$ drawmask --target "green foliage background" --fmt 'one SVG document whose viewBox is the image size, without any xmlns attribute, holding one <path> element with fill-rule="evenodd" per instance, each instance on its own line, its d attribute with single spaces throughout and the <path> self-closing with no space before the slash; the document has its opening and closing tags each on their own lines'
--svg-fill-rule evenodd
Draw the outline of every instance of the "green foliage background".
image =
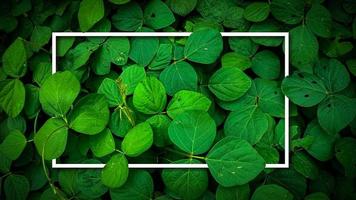
<svg viewBox="0 0 356 200">
<path fill-rule="evenodd" d="M 151 0 L 147 1 L 119 0 L 48 1 L 38 0 L 20 0 L 16 1 L 2 1 L 0 5 L 0 108 L 0 199 L 134 199 L 216 199 L 220 200 L 241 199 L 334 199 L 343 200 L 356 199 L 356 92 L 355 88 L 356 62 L 354 46 L 356 35 L 356 3 L 352 0 L 279 0 L 259 1 L 227 0 Z M 191 36 L 177 38 L 159 37 L 60 37 L 57 41 L 57 53 L 58 73 L 51 75 L 51 33 L 68 31 L 81 32 L 163 32 L 193 32 Z M 221 38 L 221 32 L 290 32 L 290 77 L 284 78 L 284 51 L 282 38 L 251 37 Z M 265 169 L 265 163 L 284 163 L 284 95 L 290 98 L 290 169 Z M 208 164 L 209 169 L 128 169 L 128 163 L 147 163 Z M 105 169 L 51 169 L 51 158 L 61 163 L 106 164 Z"/>
</svg>

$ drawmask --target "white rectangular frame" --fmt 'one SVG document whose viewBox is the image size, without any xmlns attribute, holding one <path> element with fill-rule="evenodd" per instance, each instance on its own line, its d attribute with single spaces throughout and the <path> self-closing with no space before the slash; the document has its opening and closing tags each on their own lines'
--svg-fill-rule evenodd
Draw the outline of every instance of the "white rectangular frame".
<svg viewBox="0 0 356 200">
<path fill-rule="evenodd" d="M 57 37 L 96 37 L 94 36 L 103 37 L 188 37 L 192 32 L 52 32 L 52 74 L 56 73 L 56 41 Z M 223 37 L 284 37 L 284 46 L 285 60 L 284 64 L 285 76 L 289 75 L 289 32 L 220 32 Z M 265 168 L 289 168 L 289 100 L 285 95 L 285 144 L 284 163 L 272 164 L 266 164 Z M 129 164 L 129 168 L 196 168 L 208 168 L 208 164 Z M 56 163 L 56 159 L 52 159 L 52 168 L 79 168 L 81 169 L 86 168 L 91 169 L 100 168 L 104 168 L 105 164 L 60 164 Z"/>
</svg>

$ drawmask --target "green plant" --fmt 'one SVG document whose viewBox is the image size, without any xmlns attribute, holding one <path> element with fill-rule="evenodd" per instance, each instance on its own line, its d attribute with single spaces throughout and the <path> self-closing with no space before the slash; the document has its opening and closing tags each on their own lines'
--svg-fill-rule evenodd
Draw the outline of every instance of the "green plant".
<svg viewBox="0 0 356 200">
<path fill-rule="evenodd" d="M 356 134 L 355 63 L 353 45 L 355 37 L 355 5 L 352 1 L 274 0 L 266 2 L 253 2 L 222 0 L 169 0 L 165 2 L 154 0 L 143 2 L 124 0 L 91 0 L 52 2 L 23 0 L 0 5 L 0 39 L 4 41 L 0 46 L 2 57 L 0 72 L 0 181 L 1 185 L 0 196 L 9 199 L 142 199 L 319 199 L 356 199 L 355 182 L 356 171 L 355 164 Z M 156 31 L 186 31 L 194 33 L 187 37 L 59 37 L 57 41 L 57 73 L 51 74 L 50 38 L 53 31 L 90 31 L 94 32 L 131 31 L 151 32 Z M 290 63 L 291 75 L 285 78 L 283 66 L 284 60 L 283 37 L 221 37 L 220 31 L 271 32 L 284 31 L 290 33 Z M 290 99 L 290 169 L 265 169 L 266 164 L 284 162 L 284 94 Z M 128 163 L 208 164 L 209 169 L 128 169 Z M 51 169 L 51 159 L 64 163 L 106 164 L 103 169 Z"/>
</svg>

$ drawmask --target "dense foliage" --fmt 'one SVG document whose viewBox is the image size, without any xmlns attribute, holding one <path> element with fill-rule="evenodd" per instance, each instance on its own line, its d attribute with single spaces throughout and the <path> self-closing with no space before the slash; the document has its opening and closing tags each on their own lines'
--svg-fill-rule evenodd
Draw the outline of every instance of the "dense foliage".
<svg viewBox="0 0 356 200">
<path fill-rule="evenodd" d="M 355 87 L 356 63 L 354 44 L 356 37 L 356 3 L 352 0 L 272 0 L 268 1 L 220 0 L 150 0 L 146 1 L 114 0 L 51 1 L 37 0 L 2 1 L 0 5 L 0 118 L 0 199 L 116 199 L 120 200 L 131 199 L 215 199 L 219 200 L 242 199 L 265 200 L 270 199 L 345 200 L 356 199 L 356 91 Z M 82 32 L 154 32 L 194 32 L 188 37 L 57 37 L 57 73 L 51 75 L 51 33 L 67 31 Z M 290 32 L 290 76 L 284 77 L 284 43 L 282 37 L 221 37 L 222 32 Z M 265 164 L 285 163 L 284 156 L 284 96 L 290 98 L 290 167 L 286 169 L 267 169 Z M 128 169 L 128 163 L 208 164 L 209 169 Z M 57 159 L 57 163 L 106 164 L 103 169 L 52 169 L 51 159 Z"/>
</svg>

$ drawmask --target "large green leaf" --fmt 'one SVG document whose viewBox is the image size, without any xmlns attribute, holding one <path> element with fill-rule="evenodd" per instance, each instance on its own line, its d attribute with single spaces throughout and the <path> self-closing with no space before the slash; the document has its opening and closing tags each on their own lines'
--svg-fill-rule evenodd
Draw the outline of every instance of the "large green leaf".
<svg viewBox="0 0 356 200">
<path fill-rule="evenodd" d="M 214 121 L 207 112 L 203 111 L 195 110 L 190 110 L 182 113 L 176 116 L 170 125 L 168 131 L 169 137 L 174 144 L 176 145 L 182 150 L 190 154 L 200 154 L 204 153 L 209 150 L 213 143 L 216 135 L 216 125 Z"/>
<path fill-rule="evenodd" d="M 243 72 L 239 69 L 234 67 L 225 67 L 217 70 L 210 78 L 208 86 L 211 91 L 221 100 L 226 101 L 232 101 L 237 99 L 244 95 L 248 90 L 251 86 L 251 82 L 252 82 L 248 76 Z"/>
<path fill-rule="evenodd" d="M 133 98 L 133 103 L 136 109 L 141 112 L 147 114 L 153 114 L 157 113 L 162 112 L 166 105 L 167 100 L 165 87 L 163 85 L 157 78 L 150 76 L 146 77 L 143 81 L 138 84 L 134 91 Z"/>
<path fill-rule="evenodd" d="M 207 190 L 208 186 L 208 174 L 206 169 L 164 169 L 161 176 L 164 184 L 168 190 L 170 192 L 174 194 L 183 199 L 187 199 L 188 200 L 192 199 L 196 199 L 202 195 Z M 174 162 L 174 164 L 199 164 L 202 162 L 192 159 L 187 160 L 179 160 Z"/>
<path fill-rule="evenodd" d="M 330 37 L 332 34 L 332 17 L 330 13 L 324 6 L 317 4 L 313 4 L 311 8 L 308 12 L 306 16 L 306 24 L 310 29 L 312 32 L 321 37 Z"/>
<path fill-rule="evenodd" d="M 104 17 L 104 4 L 103 0 L 85 0 L 81 1 L 78 13 L 78 17 L 80 29 L 83 33 L 87 31 L 91 28 Z"/>
<path fill-rule="evenodd" d="M 221 35 L 217 30 L 211 29 L 201 29 L 199 30 L 194 32 L 188 37 L 184 50 L 184 55 L 188 60 L 199 63 L 205 64 L 209 64 L 213 63 L 217 60 L 221 53 L 223 48 L 223 43 Z"/>
<path fill-rule="evenodd" d="M 144 10 L 144 24 L 154 29 L 161 29 L 166 27 L 170 25 L 174 22 L 175 22 L 175 18 L 173 14 L 166 4 L 164 3 L 160 0 L 151 0 L 146 6 Z"/>
<path fill-rule="evenodd" d="M 70 128 L 80 133 L 91 135 L 97 134 L 103 130 L 106 126 L 108 124 L 110 115 L 108 105 L 104 96 L 100 94 L 89 94 L 80 99 L 76 105 L 75 105 L 73 110 L 69 114 L 68 119 Z"/>
<path fill-rule="evenodd" d="M 271 5 L 271 14 L 278 20 L 283 22 L 287 24 L 297 24 L 302 21 L 302 20 L 304 16 L 304 1 L 294 0 L 272 0 Z"/>
<path fill-rule="evenodd" d="M 124 31 L 136 31 L 140 29 L 142 27 L 143 23 L 143 13 L 141 7 L 135 2 L 133 1 L 129 3 L 124 5 L 119 6 L 116 12 L 112 17 L 112 22 L 114 27 L 119 30 Z"/>
<path fill-rule="evenodd" d="M 229 37 L 228 41 L 229 43 L 230 48 L 235 52 L 246 56 L 251 57 L 256 53 L 258 46 L 258 45 L 254 43 L 251 39 L 252 38 L 244 37 Z"/>
<path fill-rule="evenodd" d="M 115 143 L 114 138 L 110 130 L 106 128 L 100 133 L 96 135 L 90 136 L 90 148 L 93 153 L 96 157 L 102 157 L 107 155 L 111 153 L 115 150 Z"/>
<path fill-rule="evenodd" d="M 175 118 L 178 115 L 186 111 L 194 110 L 207 111 L 209 110 L 211 104 L 211 100 L 202 94 L 200 93 L 186 90 L 182 90 L 176 93 L 175 93 L 167 108 L 167 113 L 171 118 Z"/>
<path fill-rule="evenodd" d="M 80 91 L 80 84 L 76 77 L 69 71 L 59 72 L 47 78 L 40 89 L 39 95 L 39 99 L 43 109 L 46 113 L 53 116 L 64 115 L 67 113 L 70 107 L 78 95 Z"/>
<path fill-rule="evenodd" d="M 110 196 L 112 200 L 146 200 L 152 198 L 154 186 L 153 185 L 153 181 L 151 175 L 147 171 L 141 170 L 131 170 L 128 178 L 125 184 L 119 188 L 111 189 L 110 192 Z"/>
<path fill-rule="evenodd" d="M 19 131 L 15 129 L 13 130 L 11 130 L 8 135 L 0 145 L 0 151 L 3 155 L 12 160 L 15 160 L 20 156 L 24 149 L 26 145 L 27 141 L 24 135 Z"/>
<path fill-rule="evenodd" d="M 52 119 L 47 120 L 44 124 L 35 135 L 34 138 L 34 142 L 37 150 L 39 154 L 47 160 L 55 159 L 61 156 L 65 150 L 65 149 L 67 142 L 68 132 L 68 128 L 66 124 L 63 120 L 55 118 L 50 118 Z"/>
<path fill-rule="evenodd" d="M 322 101 L 327 95 L 327 90 L 322 80 L 316 76 L 308 73 L 296 72 L 289 76 L 283 80 L 281 88 L 285 95 L 294 103 L 300 106 L 306 107 L 310 107 L 316 105 Z"/>
<path fill-rule="evenodd" d="M 143 122 L 139 124 L 138 124 L 134 127 L 126 134 L 122 143 L 121 147 L 123 151 L 127 156 L 134 157 L 138 156 L 149 149 L 152 146 L 153 142 L 153 132 L 151 127 L 149 123 L 147 122 Z"/>
<path fill-rule="evenodd" d="M 117 188 L 122 186 L 126 181 L 128 177 L 129 173 L 128 162 L 126 158 L 123 154 L 117 154 L 113 155 L 105 166 L 103 170 L 102 169 L 101 179 L 104 185 L 110 188 Z"/>
<path fill-rule="evenodd" d="M 27 64 L 26 59 L 27 61 L 27 55 L 24 43 L 22 38 L 18 38 L 7 48 L 2 56 L 2 63 L 4 72 L 8 75 L 15 78 L 24 76 L 26 72 L 27 68 Z"/>
<path fill-rule="evenodd" d="M 230 136 L 234 136 L 238 138 L 243 139 L 247 141 L 253 145 L 260 141 L 262 137 L 266 132 L 268 128 L 268 120 L 267 115 L 262 112 L 256 105 L 252 105 L 248 106 L 246 105 L 240 107 L 234 111 L 229 114 L 225 122 L 224 127 L 224 131 L 225 135 Z"/>
<path fill-rule="evenodd" d="M 13 80 L 6 80 L 0 81 L 0 105 L 3 110 L 11 117 L 15 117 L 19 115 L 23 109 L 23 108 L 25 104 L 25 97 L 26 93 L 25 92 L 25 88 L 23 84 L 20 80 L 16 79 L 11 79 Z"/>
<path fill-rule="evenodd" d="M 30 184 L 28 180 L 25 176 L 21 175 L 11 174 L 5 179 L 4 184 L 4 191 L 6 199 L 17 200 L 23 200 L 27 199 L 27 197 L 30 191 Z"/>
<path fill-rule="evenodd" d="M 129 54 L 129 58 L 134 61 L 138 64 L 142 66 L 147 66 L 153 59 L 159 48 L 159 41 L 157 37 L 135 37 L 131 39 L 131 49 Z M 146 48 L 141 48 L 144 46 Z"/>
<path fill-rule="evenodd" d="M 263 185 L 257 188 L 253 194 L 251 198 L 251 200 L 266 200 L 273 199 L 288 200 L 292 200 L 294 199 L 292 194 L 286 189 L 280 186 L 273 184 L 266 184 L 268 185 Z"/>
<path fill-rule="evenodd" d="M 190 90 L 194 91 L 197 90 L 198 79 L 197 74 L 195 70 L 189 63 L 182 61 L 183 62 L 174 63 L 163 70 L 160 75 L 160 79 L 164 85 L 166 89 L 168 95 L 173 95 L 179 91 L 182 90 Z"/>
<path fill-rule="evenodd" d="M 247 141 L 233 137 L 225 137 L 214 145 L 214 146 L 209 152 L 206 159 L 210 171 L 212 175 L 219 184 L 225 187 L 230 187 L 238 185 L 242 185 L 247 183 L 254 179 L 265 167 L 265 162 L 261 156 L 257 152 Z"/>
</svg>

